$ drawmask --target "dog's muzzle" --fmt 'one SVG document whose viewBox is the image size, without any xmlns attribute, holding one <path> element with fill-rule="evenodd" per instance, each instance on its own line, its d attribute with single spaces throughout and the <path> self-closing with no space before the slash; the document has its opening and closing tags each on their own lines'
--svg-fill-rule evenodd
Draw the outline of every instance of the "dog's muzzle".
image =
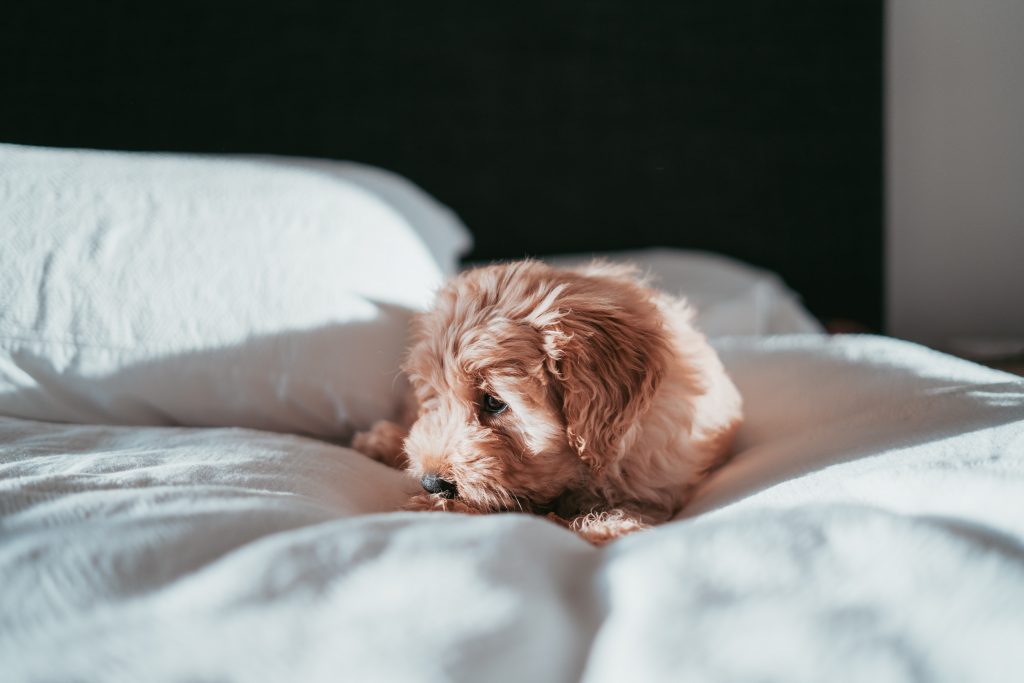
<svg viewBox="0 0 1024 683">
<path fill-rule="evenodd" d="M 457 492 L 457 487 L 455 483 L 444 479 L 434 474 L 427 474 L 422 477 L 420 481 L 423 488 L 428 492 L 432 494 L 438 494 L 445 498 L 454 498 Z"/>
</svg>

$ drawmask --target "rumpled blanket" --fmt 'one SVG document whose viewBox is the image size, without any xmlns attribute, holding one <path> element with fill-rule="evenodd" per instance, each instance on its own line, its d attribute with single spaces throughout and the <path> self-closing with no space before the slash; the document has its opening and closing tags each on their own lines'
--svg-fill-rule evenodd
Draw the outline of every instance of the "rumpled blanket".
<svg viewBox="0 0 1024 683">
<path fill-rule="evenodd" d="M 517 514 L 482 516 L 395 512 L 416 483 L 343 447 L 295 436 L 236 429 L 82 426 L 0 418 L 0 678 L 4 681 L 741 681 L 1011 681 L 1024 672 L 1024 380 L 905 343 L 882 338 L 801 336 L 720 339 L 716 344 L 745 397 L 747 416 L 733 460 L 715 474 L 677 521 L 597 549 L 543 519 Z"/>
</svg>

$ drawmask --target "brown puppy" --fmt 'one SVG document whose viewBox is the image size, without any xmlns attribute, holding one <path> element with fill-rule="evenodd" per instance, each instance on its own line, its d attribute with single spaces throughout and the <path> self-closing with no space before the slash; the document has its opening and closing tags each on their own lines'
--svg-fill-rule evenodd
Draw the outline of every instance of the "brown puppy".
<svg viewBox="0 0 1024 683">
<path fill-rule="evenodd" d="M 410 428 L 384 421 L 354 438 L 354 448 L 392 466 L 403 467 L 420 480 L 425 491 L 411 502 L 410 509 L 473 512 L 521 511 L 545 514 L 598 544 L 675 516 L 704 476 L 724 459 L 741 418 L 741 399 L 712 348 L 691 323 L 692 313 L 684 301 L 649 288 L 631 268 L 596 262 L 577 269 L 558 269 L 532 260 L 475 269 L 458 276 L 439 292 L 433 309 L 416 317 L 412 345 L 403 368 L 413 387 L 417 408 L 411 413 Z"/>
</svg>

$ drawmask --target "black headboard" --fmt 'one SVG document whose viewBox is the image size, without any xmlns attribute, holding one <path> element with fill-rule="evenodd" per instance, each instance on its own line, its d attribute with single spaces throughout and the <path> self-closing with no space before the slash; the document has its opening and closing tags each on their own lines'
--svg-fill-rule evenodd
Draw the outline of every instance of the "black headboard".
<svg viewBox="0 0 1024 683">
<path fill-rule="evenodd" d="M 880 328 L 882 315 L 882 0 L 587 1 L 435 2 L 404 0 L 254 3 L 237 1 L 132 2 L 12 3 L 0 32 L 0 140 L 32 144 L 141 150 L 273 153 L 351 159 L 387 167 L 408 176 L 458 211 L 477 236 L 472 260 L 660 245 L 720 251 L 779 272 L 820 318 L 847 317 Z"/>
</svg>

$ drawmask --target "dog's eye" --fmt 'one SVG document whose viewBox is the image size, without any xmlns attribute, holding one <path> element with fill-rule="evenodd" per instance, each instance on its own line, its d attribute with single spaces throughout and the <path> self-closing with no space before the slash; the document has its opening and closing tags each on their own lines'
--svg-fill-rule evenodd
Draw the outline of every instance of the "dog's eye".
<svg viewBox="0 0 1024 683">
<path fill-rule="evenodd" d="M 482 408 L 484 412 L 496 415 L 503 412 L 508 408 L 507 404 L 489 394 L 484 394 L 482 401 Z"/>
</svg>

